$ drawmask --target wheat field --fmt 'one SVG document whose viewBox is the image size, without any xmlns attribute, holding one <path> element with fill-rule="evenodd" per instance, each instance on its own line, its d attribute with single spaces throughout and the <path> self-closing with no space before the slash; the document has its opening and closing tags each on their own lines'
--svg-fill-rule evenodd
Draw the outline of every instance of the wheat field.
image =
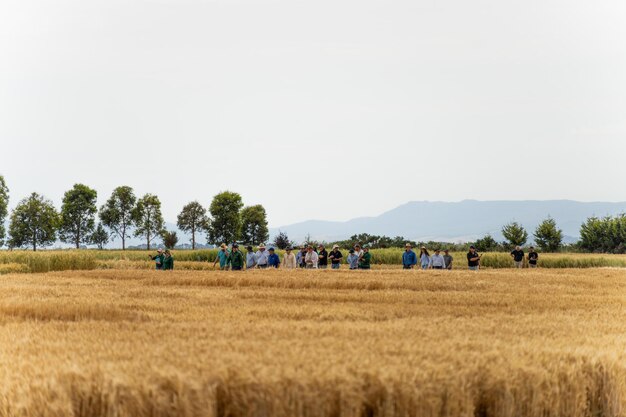
<svg viewBox="0 0 626 417">
<path fill-rule="evenodd" d="M 102 270 L 0 275 L 0 416 L 81 416 L 85 417 L 194 416 L 329 416 L 442 416 L 579 417 L 626 416 L 626 272 L 618 269 L 544 270 L 427 271 L 289 271 L 273 270 L 238 272 L 200 271 Z"/>
</svg>

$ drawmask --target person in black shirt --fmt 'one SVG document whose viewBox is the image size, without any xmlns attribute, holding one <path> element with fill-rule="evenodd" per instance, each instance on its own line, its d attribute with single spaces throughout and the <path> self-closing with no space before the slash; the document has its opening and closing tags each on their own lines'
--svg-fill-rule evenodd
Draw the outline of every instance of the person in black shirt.
<svg viewBox="0 0 626 417">
<path fill-rule="evenodd" d="M 537 268 L 538 254 L 535 250 L 531 245 L 528 255 L 528 259 L 529 267 L 532 268 Z"/>
<path fill-rule="evenodd" d="M 480 256 L 477 252 L 474 246 L 470 246 L 470 249 L 468 253 L 467 252 L 468 268 L 470 270 L 477 270 L 479 269 L 480 261 Z"/>
<path fill-rule="evenodd" d="M 516 246 L 514 250 L 511 253 L 511 257 L 513 258 L 514 262 L 515 268 L 523 268 L 524 253 L 521 247 L 520 246 Z"/>
<path fill-rule="evenodd" d="M 329 255 L 329 259 L 331 260 L 331 268 L 334 269 L 338 269 L 340 268 L 341 262 L 343 256 L 341 252 L 339 251 L 339 247 L 338 245 L 334 245 Z"/>
<path fill-rule="evenodd" d="M 328 264 L 328 253 L 324 247 L 321 243 L 318 247 L 318 256 L 319 260 L 318 261 L 318 268 L 321 269 L 326 269 Z"/>
</svg>

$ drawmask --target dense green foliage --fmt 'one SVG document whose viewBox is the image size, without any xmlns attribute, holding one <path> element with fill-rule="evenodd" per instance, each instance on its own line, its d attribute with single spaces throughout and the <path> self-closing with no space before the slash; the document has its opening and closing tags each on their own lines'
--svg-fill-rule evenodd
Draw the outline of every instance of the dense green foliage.
<svg viewBox="0 0 626 417">
<path fill-rule="evenodd" d="M 134 237 L 144 237 L 146 240 L 147 249 L 150 250 L 150 245 L 152 241 L 163 233 L 164 229 L 164 220 L 161 211 L 161 204 L 159 198 L 156 196 L 151 194 L 147 194 L 138 200 L 132 212 L 132 218 L 135 228 Z"/>
<path fill-rule="evenodd" d="M 6 234 L 5 225 L 5 221 L 8 214 L 9 190 L 6 185 L 4 177 L 0 174 L 0 247 L 4 246 L 4 241 Z"/>
<path fill-rule="evenodd" d="M 98 223 L 98 224 L 94 231 L 90 236 L 89 243 L 97 246 L 101 251 L 105 245 L 109 242 L 110 236 L 109 234 L 102 224 L 103 223 Z"/>
<path fill-rule="evenodd" d="M 504 237 L 509 244 L 513 246 L 522 246 L 526 243 L 528 238 L 528 234 L 526 230 L 521 225 L 516 222 L 512 222 L 502 227 L 502 233 Z"/>
<path fill-rule="evenodd" d="M 231 243 L 239 240 L 241 233 L 241 211 L 243 204 L 241 196 L 237 193 L 225 191 L 216 195 L 213 199 L 209 209 L 211 217 L 208 229 L 208 242 L 212 244 L 218 245 L 222 243 Z"/>
<path fill-rule="evenodd" d="M 168 249 L 172 249 L 177 245 L 179 238 L 178 240 L 177 232 L 175 231 L 163 231 L 162 234 L 163 245 Z"/>
<path fill-rule="evenodd" d="M 275 247 L 282 250 L 286 249 L 288 247 L 294 247 L 295 243 L 290 240 L 287 234 L 281 231 L 279 231 L 279 232 L 275 237 L 273 243 L 274 247 Z"/>
<path fill-rule="evenodd" d="M 258 245 L 259 244 L 265 242 L 269 239 L 269 233 L 266 212 L 262 205 L 256 205 L 243 208 L 241 212 L 241 221 L 242 225 L 241 232 L 241 241 L 246 244 Z"/>
<path fill-rule="evenodd" d="M 74 244 L 76 249 L 80 248 L 80 244 L 88 244 L 95 227 L 95 218 L 97 211 L 97 192 L 85 185 L 81 184 L 75 184 L 71 190 L 65 192 L 61 210 L 61 221 L 59 231 L 59 237 L 62 242 Z"/>
<path fill-rule="evenodd" d="M 197 201 L 193 201 L 184 206 L 177 218 L 177 225 L 180 230 L 190 233 L 192 241 L 192 250 L 195 250 L 196 244 L 196 233 L 204 231 L 207 231 L 209 222 L 206 209 Z"/>
<path fill-rule="evenodd" d="M 580 247 L 585 250 L 592 252 L 615 253 L 626 253 L 626 215 L 622 214 L 614 217 L 610 216 L 602 218 L 593 217 L 588 219 L 581 227 L 580 232 Z"/>
<path fill-rule="evenodd" d="M 535 242 L 543 252 L 556 252 L 561 248 L 563 237 L 563 231 L 557 228 L 555 220 L 551 218 L 548 218 L 538 225 L 534 233 Z"/>
<path fill-rule="evenodd" d="M 122 240 L 122 250 L 126 249 L 125 243 L 127 238 L 130 238 L 129 232 L 133 224 L 133 212 L 137 200 L 131 187 L 125 186 L 120 186 L 113 191 L 111 196 L 104 205 L 100 208 L 100 218 L 103 224 Z"/>
<path fill-rule="evenodd" d="M 39 247 L 49 246 L 56 241 L 56 234 L 60 221 L 59 215 L 56 211 L 51 201 L 36 193 L 32 193 L 30 196 L 20 201 L 16 208 L 12 212 L 9 230 L 10 234 L 9 246 L 13 248 L 31 246 L 34 252 Z"/>
</svg>

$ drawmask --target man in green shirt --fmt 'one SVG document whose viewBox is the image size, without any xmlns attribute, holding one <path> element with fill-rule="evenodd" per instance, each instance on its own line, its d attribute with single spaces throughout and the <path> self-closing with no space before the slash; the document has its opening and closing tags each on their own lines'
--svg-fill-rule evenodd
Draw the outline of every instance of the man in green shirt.
<svg viewBox="0 0 626 417">
<path fill-rule="evenodd" d="M 163 259 L 163 265 L 162 269 L 165 270 L 173 270 L 174 268 L 174 260 L 169 250 L 169 249 L 165 251 Z"/>
<path fill-rule="evenodd" d="M 228 261 L 230 263 L 232 271 L 242 271 L 244 264 L 244 257 L 241 251 L 239 251 L 237 243 L 232 245 L 232 250 L 229 256 Z"/>
<path fill-rule="evenodd" d="M 358 267 L 360 269 L 369 269 L 371 268 L 370 263 L 371 265 L 371 254 L 369 251 L 369 247 L 364 247 L 363 249 L 363 253 L 359 260 Z"/>
</svg>

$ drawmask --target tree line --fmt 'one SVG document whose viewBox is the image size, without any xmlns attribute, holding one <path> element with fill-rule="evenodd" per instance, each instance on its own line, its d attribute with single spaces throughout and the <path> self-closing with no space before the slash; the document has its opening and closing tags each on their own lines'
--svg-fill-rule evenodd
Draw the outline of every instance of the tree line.
<svg viewBox="0 0 626 417">
<path fill-rule="evenodd" d="M 35 192 L 20 201 L 10 215 L 8 233 L 5 229 L 5 221 L 8 215 L 9 190 L 4 179 L 0 175 L 0 247 L 6 245 L 10 248 L 30 247 L 34 250 L 51 245 L 58 239 L 79 248 L 84 245 L 94 245 L 101 249 L 114 237 L 121 239 L 122 249 L 126 250 L 126 240 L 133 236 L 143 238 L 149 250 L 154 240 L 160 238 L 166 247 L 172 248 L 179 242 L 175 231 L 166 231 L 159 197 L 149 193 L 138 198 L 130 186 L 121 186 L 114 189 L 111 195 L 101 207 L 97 207 L 97 191 L 83 184 L 76 184 L 64 194 L 61 208 L 57 211 L 51 200 Z M 196 200 L 185 205 L 177 217 L 177 228 L 191 234 L 193 250 L 195 249 L 197 234 L 206 234 L 208 244 L 241 241 L 255 245 L 267 240 L 269 236 L 265 209 L 262 205 L 244 206 L 241 195 L 225 190 L 214 197 L 208 210 Z"/>
<path fill-rule="evenodd" d="M 121 239 L 122 249 L 126 250 L 126 240 L 132 236 L 144 238 L 148 249 L 155 240 L 160 238 L 166 247 L 173 248 L 178 242 L 176 231 L 166 231 L 158 196 L 148 193 L 138 199 L 130 186 L 117 186 L 102 207 L 97 207 L 97 191 L 83 184 L 76 184 L 64 194 L 61 208 L 58 212 L 52 202 L 38 193 L 33 193 L 20 201 L 10 215 L 8 233 L 5 227 L 5 222 L 8 215 L 9 191 L 4 178 L 0 174 L 0 247 L 19 248 L 29 247 L 35 249 L 52 245 L 57 239 L 79 248 L 84 245 L 94 245 L 101 249 L 114 237 Z M 207 243 L 217 245 L 223 243 L 237 242 L 254 245 L 266 242 L 269 238 L 266 211 L 262 205 L 244 206 L 242 198 L 237 192 L 225 191 L 215 195 L 207 210 L 199 201 L 188 202 L 177 216 L 177 225 L 180 230 L 190 233 L 192 249 L 196 249 L 197 235 L 205 234 Z M 364 234 L 353 235 L 349 239 L 335 243 L 343 247 L 352 247 L 356 242 L 373 248 L 403 247 L 406 242 L 416 246 L 441 247 L 445 246 L 453 250 L 463 250 L 472 243 L 479 251 L 502 251 L 514 246 L 525 246 L 530 235 L 518 222 L 511 222 L 501 229 L 506 242 L 498 242 L 489 234 L 475 241 L 462 244 L 453 244 L 441 242 L 415 242 L 400 236 L 392 237 Z M 602 253 L 626 253 L 626 214 L 600 218 L 591 216 L 581 225 L 579 241 L 566 249 Z M 563 248 L 563 233 L 553 218 L 547 218 L 538 225 L 533 234 L 535 244 L 544 252 L 556 252 Z M 281 231 L 274 240 L 274 246 L 281 249 L 296 245 Z M 311 238 L 307 237 L 303 243 L 317 245 Z"/>
</svg>

